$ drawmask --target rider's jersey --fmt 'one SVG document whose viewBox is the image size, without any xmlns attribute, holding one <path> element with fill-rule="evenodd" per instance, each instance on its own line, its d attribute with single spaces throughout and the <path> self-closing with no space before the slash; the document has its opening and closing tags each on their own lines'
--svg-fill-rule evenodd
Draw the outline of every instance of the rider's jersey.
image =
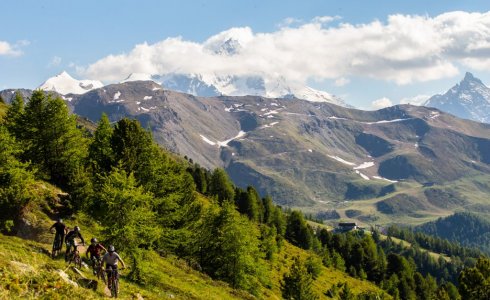
<svg viewBox="0 0 490 300">
<path fill-rule="evenodd" d="M 56 223 L 52 225 L 50 229 L 55 228 L 57 236 L 58 235 L 64 235 L 65 233 L 66 225 L 64 223 L 56 222 Z"/>
<path fill-rule="evenodd" d="M 77 239 L 77 237 L 82 241 L 80 242 L 84 243 L 84 240 L 82 236 L 79 232 L 72 230 L 66 235 L 65 240 L 65 241 L 69 242 L 73 242 L 76 237 Z"/>
<path fill-rule="evenodd" d="M 100 257 L 101 251 L 106 249 L 99 243 L 95 244 L 97 245 L 92 245 L 92 244 L 87 248 L 87 252 L 93 257 Z"/>
<path fill-rule="evenodd" d="M 102 261 L 109 265 L 112 265 L 117 266 L 118 261 L 122 259 L 120 257 L 116 252 L 110 253 L 108 252 L 103 256 Z"/>
</svg>

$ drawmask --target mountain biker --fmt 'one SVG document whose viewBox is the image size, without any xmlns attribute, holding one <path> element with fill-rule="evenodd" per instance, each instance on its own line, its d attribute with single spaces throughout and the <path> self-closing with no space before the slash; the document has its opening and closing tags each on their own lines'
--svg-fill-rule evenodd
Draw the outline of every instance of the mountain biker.
<svg viewBox="0 0 490 300">
<path fill-rule="evenodd" d="M 101 261 L 101 251 L 105 251 L 107 254 L 107 250 L 102 244 L 98 243 L 98 241 L 95 237 L 91 239 L 91 245 L 87 248 L 86 255 L 87 258 L 90 252 L 90 260 L 92 261 L 92 265 L 94 269 L 94 273 L 95 271 L 96 261 Z"/>
<path fill-rule="evenodd" d="M 111 244 L 108 249 L 108 252 L 104 254 L 102 260 L 106 265 L 106 271 L 108 275 L 109 290 L 111 288 L 110 283 L 111 285 L 111 280 L 110 280 L 113 273 L 117 276 L 117 267 L 118 261 L 120 261 L 122 265 L 122 269 L 126 268 L 125 267 L 125 263 L 115 251 L 115 247 Z"/>
<path fill-rule="evenodd" d="M 60 250 L 62 249 L 62 245 L 65 235 L 67 232 L 68 231 L 66 226 L 61 218 L 58 218 L 56 222 L 49 228 L 49 229 L 52 233 L 54 228 L 56 233 L 55 236 L 55 241 L 59 240 L 60 242 L 60 248 L 55 250 Z"/>
<path fill-rule="evenodd" d="M 83 237 L 80 232 L 80 230 L 79 226 L 75 226 L 73 230 L 68 233 L 65 238 L 66 248 L 65 260 L 68 260 L 68 256 L 71 251 L 71 248 L 75 249 L 73 251 L 77 250 L 76 249 L 76 245 L 75 238 L 79 238 L 84 246 L 85 243 Z"/>
</svg>

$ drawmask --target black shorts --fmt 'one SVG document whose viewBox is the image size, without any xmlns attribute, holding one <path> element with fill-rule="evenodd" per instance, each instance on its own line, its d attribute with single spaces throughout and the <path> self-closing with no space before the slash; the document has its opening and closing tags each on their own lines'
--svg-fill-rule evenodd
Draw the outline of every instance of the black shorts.
<svg viewBox="0 0 490 300">
<path fill-rule="evenodd" d="M 112 271 L 116 273 L 117 275 L 117 265 L 107 264 L 106 265 L 106 272 L 110 273 Z"/>
</svg>

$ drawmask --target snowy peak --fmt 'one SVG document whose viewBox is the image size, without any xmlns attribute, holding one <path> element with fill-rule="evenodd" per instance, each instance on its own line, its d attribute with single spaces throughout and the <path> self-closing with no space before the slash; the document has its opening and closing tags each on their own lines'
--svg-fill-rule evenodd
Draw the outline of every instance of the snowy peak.
<svg viewBox="0 0 490 300">
<path fill-rule="evenodd" d="M 151 75 L 150 74 L 142 73 L 131 73 L 131 74 L 127 76 L 124 80 L 119 83 L 122 83 L 134 81 L 151 81 L 153 80 Z"/>
<path fill-rule="evenodd" d="M 75 79 L 69 75 L 66 71 L 64 71 L 57 75 L 46 80 L 43 84 L 39 86 L 39 89 L 47 91 L 53 91 L 63 95 L 70 94 L 83 94 L 91 90 L 105 86 L 100 81 L 88 80 L 79 80 Z"/>
<path fill-rule="evenodd" d="M 469 119 L 480 122 L 490 123 L 490 89 L 479 79 L 475 77 L 471 73 L 467 72 L 463 80 L 454 86 L 443 95 L 436 95 L 427 100 L 427 102 L 423 105 L 427 106 L 434 107 L 462 118 Z"/>
<path fill-rule="evenodd" d="M 342 99 L 323 91 L 316 90 L 307 86 L 290 85 L 284 78 L 280 77 L 274 80 L 267 79 L 264 77 L 256 75 L 231 75 L 223 76 L 211 75 L 170 73 L 162 76 L 152 76 L 156 81 L 161 83 L 165 88 L 204 97 L 225 95 L 230 96 L 242 96 L 249 95 L 266 97 L 271 98 L 289 98 L 294 97 L 305 100 L 315 102 L 327 102 L 346 107 L 348 106 Z"/>
<path fill-rule="evenodd" d="M 477 78 L 474 77 L 472 73 L 466 71 L 465 76 L 461 83 L 467 83 L 474 82 L 479 84 L 483 84 L 481 80 Z"/>
</svg>

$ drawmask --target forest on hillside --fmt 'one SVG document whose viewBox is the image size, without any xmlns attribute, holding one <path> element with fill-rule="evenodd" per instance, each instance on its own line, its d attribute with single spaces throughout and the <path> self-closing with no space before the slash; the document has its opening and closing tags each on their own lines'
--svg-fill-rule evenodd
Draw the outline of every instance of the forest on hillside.
<svg viewBox="0 0 490 300">
<path fill-rule="evenodd" d="M 455 249 L 449 263 L 427 257 L 416 248 L 409 249 L 398 247 L 393 241 L 380 239 L 378 232 L 333 233 L 320 226 L 311 226 L 300 211 L 286 211 L 274 204 L 270 197 L 261 197 L 253 186 L 243 189 L 234 186 L 223 169 L 207 170 L 192 161 L 168 152 L 157 145 L 148 131 L 141 127 L 138 121 L 124 118 L 112 125 L 104 114 L 93 132 L 76 122 L 76 116 L 70 114 L 64 100 L 36 90 L 27 102 L 18 93 L 7 109 L 0 125 L 0 230 L 5 234 L 15 235 L 24 209 L 31 201 L 43 201 L 37 196 L 36 183 L 47 182 L 60 188 L 69 194 L 58 215 L 65 216 L 85 212 L 101 225 L 105 244 L 112 244 L 130 259 L 131 269 L 129 279 L 141 285 L 151 285 L 149 267 L 142 263 L 154 252 L 162 256 L 171 253 L 183 258 L 191 265 L 213 278 L 227 282 L 231 286 L 259 297 L 270 285 L 270 263 L 286 242 L 310 252 L 307 260 L 293 257 L 291 265 L 281 281 L 282 297 L 286 299 L 317 299 L 312 283 L 319 275 L 322 265 L 338 269 L 356 278 L 374 283 L 386 292 L 369 292 L 353 295 L 348 285 L 340 285 L 321 292 L 328 297 L 343 299 L 381 299 L 388 294 L 395 299 L 488 299 L 490 295 L 490 259 L 473 257 L 469 260 Z M 458 259 L 466 264 L 455 264 Z"/>
</svg>

